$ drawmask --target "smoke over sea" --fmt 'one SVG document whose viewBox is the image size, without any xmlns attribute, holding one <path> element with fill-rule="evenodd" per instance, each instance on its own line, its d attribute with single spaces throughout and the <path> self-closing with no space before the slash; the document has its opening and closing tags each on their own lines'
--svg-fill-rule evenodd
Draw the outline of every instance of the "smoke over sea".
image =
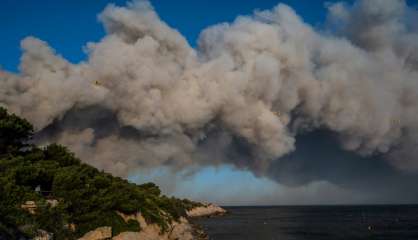
<svg viewBox="0 0 418 240">
<path fill-rule="evenodd" d="M 162 21 L 148 1 L 133 1 L 122 7 L 109 4 L 99 16 L 107 33 L 99 42 L 89 43 L 84 47 L 89 56 L 83 63 L 71 63 L 59 55 L 45 42 L 34 37 L 27 37 L 20 42 L 23 50 L 19 74 L 0 70 L 0 105 L 32 122 L 37 130 L 35 140 L 39 143 L 58 142 L 67 146 L 87 163 L 123 177 L 137 170 L 165 167 L 174 172 L 186 170 L 197 171 L 203 167 L 227 164 L 293 187 L 320 181 L 329 182 L 346 189 L 358 189 L 365 192 L 373 191 L 376 198 L 389 200 L 401 197 L 405 201 L 418 201 L 416 186 L 418 179 L 418 11 L 401 0 L 359 0 L 350 5 L 342 2 L 327 5 L 328 13 L 326 24 L 318 30 L 310 26 L 287 5 L 280 4 L 270 10 L 256 11 L 250 16 L 238 16 L 233 23 L 221 23 L 202 30 L 196 48 L 191 47 L 182 35 Z"/>
</svg>

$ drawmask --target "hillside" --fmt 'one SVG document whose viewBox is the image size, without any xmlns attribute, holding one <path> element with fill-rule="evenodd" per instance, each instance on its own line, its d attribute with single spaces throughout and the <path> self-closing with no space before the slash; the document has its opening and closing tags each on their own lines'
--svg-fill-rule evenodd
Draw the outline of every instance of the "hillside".
<svg viewBox="0 0 418 240">
<path fill-rule="evenodd" d="M 172 222 L 186 216 L 186 211 L 202 205 L 188 200 L 182 200 L 162 195 L 158 186 L 152 183 L 137 185 L 121 178 L 116 177 L 83 163 L 64 147 L 56 144 L 49 145 L 41 148 L 29 143 L 34 131 L 29 122 L 15 115 L 8 113 L 6 109 L 0 107 L 0 239 L 8 239 L 31 238 L 38 234 L 40 229 L 52 233 L 55 239 L 78 239 L 88 232 L 103 226 L 110 226 L 113 236 L 125 231 L 137 232 L 141 230 L 140 223 L 132 219 L 128 220 L 121 216 L 140 213 L 147 223 L 158 225 L 162 232 L 166 230 Z"/>
</svg>

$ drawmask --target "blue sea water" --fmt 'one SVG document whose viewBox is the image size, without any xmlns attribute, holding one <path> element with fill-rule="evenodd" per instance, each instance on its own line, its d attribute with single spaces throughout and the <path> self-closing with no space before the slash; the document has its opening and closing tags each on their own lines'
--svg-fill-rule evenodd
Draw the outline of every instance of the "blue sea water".
<svg viewBox="0 0 418 240">
<path fill-rule="evenodd" d="M 358 239 L 395 240 L 418 240 L 418 205 L 369 205 L 365 206 L 285 206 L 263 207 L 226 207 L 230 214 L 220 217 L 204 218 L 196 220 L 208 234 L 210 240 L 327 240 L 354 240 Z"/>
</svg>

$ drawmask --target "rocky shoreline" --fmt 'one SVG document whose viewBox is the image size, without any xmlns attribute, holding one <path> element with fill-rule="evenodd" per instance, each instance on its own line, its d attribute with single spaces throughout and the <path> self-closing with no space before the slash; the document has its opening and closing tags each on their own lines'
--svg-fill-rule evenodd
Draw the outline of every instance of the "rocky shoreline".
<svg viewBox="0 0 418 240">
<path fill-rule="evenodd" d="M 190 224 L 192 228 L 192 235 L 194 239 L 195 240 L 209 240 L 209 236 L 208 235 L 200 225 L 192 221 L 189 221 Z"/>
<path fill-rule="evenodd" d="M 141 227 L 141 232 L 122 232 L 116 236 L 112 236 L 110 227 L 104 226 L 96 229 L 87 233 L 81 238 L 78 240 L 101 240 L 105 239 L 120 240 L 207 240 L 208 236 L 201 227 L 192 221 L 193 218 L 216 216 L 222 215 L 226 213 L 226 210 L 214 204 L 205 204 L 202 206 L 196 207 L 186 212 L 187 214 L 187 218 L 182 217 L 176 222 L 171 223 L 169 228 L 167 231 L 163 232 L 157 224 L 147 224 L 145 220 L 140 213 L 132 215 L 127 215 L 122 213 L 118 213 L 125 221 L 134 220 L 138 221 Z"/>
<path fill-rule="evenodd" d="M 189 211 L 187 211 L 187 214 L 189 218 L 189 224 L 191 225 L 193 238 L 195 240 L 208 240 L 209 238 L 208 234 L 207 234 L 201 226 L 193 221 L 193 219 L 204 217 L 222 216 L 223 215 L 227 213 L 228 212 L 224 209 L 216 205 L 210 203 L 203 206 L 194 208 Z"/>
<path fill-rule="evenodd" d="M 194 218 L 195 217 L 203 217 L 208 216 L 221 215 L 226 214 L 226 210 L 214 204 L 208 203 L 210 204 L 204 204 L 203 206 L 197 207 L 194 208 L 188 211 L 187 212 L 187 216 L 190 217 Z"/>
</svg>

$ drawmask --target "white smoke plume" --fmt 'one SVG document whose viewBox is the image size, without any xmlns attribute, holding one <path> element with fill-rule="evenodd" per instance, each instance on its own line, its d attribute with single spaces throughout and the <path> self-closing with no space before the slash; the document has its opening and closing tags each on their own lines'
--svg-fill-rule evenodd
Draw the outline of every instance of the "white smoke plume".
<svg viewBox="0 0 418 240">
<path fill-rule="evenodd" d="M 337 3 L 328 6 L 329 12 L 326 28 L 319 31 L 307 24 L 288 6 L 279 3 L 273 10 L 255 12 L 252 16 L 240 16 L 232 23 L 222 23 L 202 31 L 197 48 L 192 48 L 180 33 L 163 22 L 147 1 L 135 1 L 122 8 L 111 4 L 98 16 L 108 33 L 100 42 L 87 44 L 88 60 L 74 65 L 58 55 L 44 42 L 33 37 L 22 40 L 23 55 L 18 75 L 0 70 L 0 104 L 31 121 L 39 132 L 38 142 L 58 141 L 68 146 L 87 162 L 102 169 L 124 176 L 137 169 L 164 166 L 174 169 L 227 163 L 252 171 L 258 175 L 267 174 L 272 163 L 295 150 L 295 142 L 298 135 L 317 129 L 326 129 L 336 134 L 344 148 L 363 156 L 384 155 L 384 159 L 398 168 L 409 171 L 418 171 L 417 145 L 418 139 L 418 28 L 416 23 L 417 11 L 401 0 L 359 0 L 352 5 Z"/>
</svg>

